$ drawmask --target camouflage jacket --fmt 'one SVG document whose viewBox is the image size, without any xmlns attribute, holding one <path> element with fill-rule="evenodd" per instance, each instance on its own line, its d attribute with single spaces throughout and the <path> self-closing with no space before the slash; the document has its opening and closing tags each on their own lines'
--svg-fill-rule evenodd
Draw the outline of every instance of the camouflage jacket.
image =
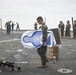
<svg viewBox="0 0 76 75">
<path fill-rule="evenodd" d="M 64 30 L 64 24 L 59 24 L 58 27 L 62 30 Z"/>
<path fill-rule="evenodd" d="M 67 24 L 66 27 L 66 29 L 70 29 L 71 28 L 71 24 Z"/>
<path fill-rule="evenodd" d="M 10 25 L 11 27 L 10 22 L 6 22 L 5 27 L 8 27 L 6 28 L 10 29 Z"/>
<path fill-rule="evenodd" d="M 47 42 L 47 32 L 48 28 L 45 23 L 41 26 L 41 29 L 43 34 L 42 39 L 43 43 L 46 42 Z"/>
</svg>

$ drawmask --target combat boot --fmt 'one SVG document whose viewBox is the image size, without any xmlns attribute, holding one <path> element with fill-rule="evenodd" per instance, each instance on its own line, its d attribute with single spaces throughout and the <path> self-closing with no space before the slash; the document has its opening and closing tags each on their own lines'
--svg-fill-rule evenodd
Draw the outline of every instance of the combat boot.
<svg viewBox="0 0 76 75">
<path fill-rule="evenodd" d="M 38 68 L 46 68 L 46 65 L 38 65 Z"/>
</svg>

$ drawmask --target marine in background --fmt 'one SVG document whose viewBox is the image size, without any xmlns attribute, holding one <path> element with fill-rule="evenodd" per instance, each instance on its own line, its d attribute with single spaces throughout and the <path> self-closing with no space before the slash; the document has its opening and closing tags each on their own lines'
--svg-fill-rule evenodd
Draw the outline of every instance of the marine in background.
<svg viewBox="0 0 76 75">
<path fill-rule="evenodd" d="M 6 22 L 5 26 L 6 28 L 7 34 L 10 34 L 11 28 L 11 24 L 10 26 L 11 21 L 7 21 L 9 22 Z"/>
<path fill-rule="evenodd" d="M 59 29 L 60 27 L 61 32 L 61 36 L 63 39 L 64 33 L 64 28 L 65 26 L 63 22 L 61 20 L 58 26 Z"/>
<path fill-rule="evenodd" d="M 69 36 L 70 38 L 70 31 L 71 25 L 69 21 L 67 21 L 65 34 L 65 37 Z"/>
<path fill-rule="evenodd" d="M 12 28 L 12 32 L 14 29 L 14 22 L 13 21 L 11 26 Z"/>
<path fill-rule="evenodd" d="M 37 23 L 35 21 L 34 26 L 34 30 L 37 30 Z"/>
<path fill-rule="evenodd" d="M 74 20 L 73 27 L 73 38 L 75 38 L 76 36 L 76 20 Z"/>
<path fill-rule="evenodd" d="M 17 25 L 16 30 L 20 30 L 19 24 L 20 23 L 16 22 Z"/>
</svg>

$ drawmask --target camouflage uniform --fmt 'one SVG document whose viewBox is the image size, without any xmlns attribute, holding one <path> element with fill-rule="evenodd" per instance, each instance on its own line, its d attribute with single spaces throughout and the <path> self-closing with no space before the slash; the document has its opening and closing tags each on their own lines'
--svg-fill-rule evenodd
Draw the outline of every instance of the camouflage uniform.
<svg viewBox="0 0 76 75">
<path fill-rule="evenodd" d="M 37 23 L 34 24 L 34 29 L 37 30 Z"/>
<path fill-rule="evenodd" d="M 11 26 L 9 20 L 7 23 L 6 21 L 5 27 L 6 25 L 7 33 L 8 34 L 10 34 Z"/>
<path fill-rule="evenodd" d="M 70 38 L 70 32 L 71 24 L 69 23 L 67 23 L 66 28 L 65 36 L 67 37 L 68 35 Z"/>
<path fill-rule="evenodd" d="M 14 29 L 14 21 L 12 24 L 12 32 Z"/>
<path fill-rule="evenodd" d="M 61 35 L 63 38 L 64 34 L 64 25 L 62 21 L 59 22 L 61 23 L 57 26 L 61 29 Z"/>
<path fill-rule="evenodd" d="M 16 22 L 17 25 L 16 30 L 20 30 L 20 28 L 18 22 Z"/>
<path fill-rule="evenodd" d="M 42 65 L 46 65 L 46 64 L 48 61 L 47 56 L 46 58 L 47 46 L 43 46 L 43 44 L 41 47 L 37 49 L 37 51 L 41 58 L 42 64 Z M 44 25 L 41 26 L 42 31 L 43 35 L 42 39 L 43 43 L 46 42 L 47 42 L 47 30 L 48 28 L 44 22 Z"/>
<path fill-rule="evenodd" d="M 76 21 L 75 19 L 73 26 L 73 36 L 75 39 L 76 35 Z"/>
</svg>

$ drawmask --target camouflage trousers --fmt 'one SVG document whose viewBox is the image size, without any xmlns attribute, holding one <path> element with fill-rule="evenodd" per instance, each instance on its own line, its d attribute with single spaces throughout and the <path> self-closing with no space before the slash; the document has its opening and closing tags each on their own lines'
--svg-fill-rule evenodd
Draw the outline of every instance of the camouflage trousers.
<svg viewBox="0 0 76 75">
<path fill-rule="evenodd" d="M 42 65 L 46 65 L 46 64 L 48 61 L 47 56 L 46 58 L 47 46 L 41 46 L 41 47 L 37 49 L 37 51 L 41 58 Z"/>
<path fill-rule="evenodd" d="M 74 29 L 73 30 L 73 36 L 75 39 L 76 35 L 76 28 Z"/>
</svg>

